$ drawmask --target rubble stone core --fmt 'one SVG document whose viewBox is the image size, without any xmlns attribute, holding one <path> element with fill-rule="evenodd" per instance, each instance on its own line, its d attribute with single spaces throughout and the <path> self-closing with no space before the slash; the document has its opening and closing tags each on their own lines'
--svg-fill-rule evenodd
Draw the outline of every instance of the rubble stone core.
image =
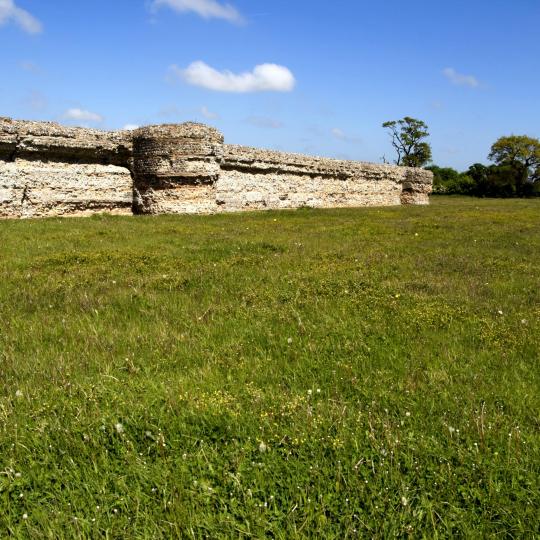
<svg viewBox="0 0 540 540">
<path fill-rule="evenodd" d="M 433 180 L 432 173 L 426 170 L 306 156 L 224 144 L 223 136 L 218 130 L 202 124 L 191 123 L 142 127 L 134 131 L 109 132 L 64 126 L 48 122 L 29 122 L 0 117 L 0 218 L 12 218 L 86 215 L 102 212 L 120 214 L 210 213 L 249 210 L 296 208 L 306 206 L 322 208 L 416 204 L 428 204 Z"/>
</svg>

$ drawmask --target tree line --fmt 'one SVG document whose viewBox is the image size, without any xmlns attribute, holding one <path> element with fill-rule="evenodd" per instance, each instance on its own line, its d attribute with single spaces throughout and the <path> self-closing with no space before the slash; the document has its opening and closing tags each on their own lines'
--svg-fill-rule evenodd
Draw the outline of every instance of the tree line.
<svg viewBox="0 0 540 540">
<path fill-rule="evenodd" d="M 397 156 L 393 163 L 400 166 L 422 167 L 434 173 L 433 194 L 458 194 L 482 197 L 519 197 L 540 196 L 540 143 L 539 139 L 524 135 L 520 136 L 513 135 L 500 137 L 492 146 L 488 158 L 494 164 L 488 165 L 477 163 L 470 166 L 466 172 L 460 172 L 450 167 L 441 167 L 431 164 L 432 156 L 431 146 L 426 140 L 429 136 L 428 126 L 422 121 L 411 117 L 405 117 L 401 120 L 385 122 L 382 126 L 389 131 L 392 145 Z"/>
</svg>

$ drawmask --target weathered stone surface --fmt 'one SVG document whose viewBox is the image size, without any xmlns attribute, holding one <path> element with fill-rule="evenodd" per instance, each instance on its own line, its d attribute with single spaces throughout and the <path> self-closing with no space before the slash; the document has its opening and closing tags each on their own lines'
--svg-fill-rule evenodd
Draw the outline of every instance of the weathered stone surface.
<svg viewBox="0 0 540 540">
<path fill-rule="evenodd" d="M 222 160 L 223 146 L 223 136 L 215 129 L 202 124 L 187 123 L 179 125 L 150 126 L 136 130 L 133 135 L 135 202 L 135 210 L 140 213 L 209 213 L 216 211 L 215 186 L 221 172 L 220 164 Z"/>
<path fill-rule="evenodd" d="M 0 217 L 34 217 L 84 215 L 100 212 L 131 214 L 133 197 L 132 179 L 129 167 L 131 160 L 131 135 L 127 132 L 105 132 L 80 128 L 67 128 L 54 123 L 25 122 L 2 118 L 0 122 Z"/>
<path fill-rule="evenodd" d="M 132 215 L 132 179 L 128 169 L 114 165 L 84 164 L 69 164 L 51 161 L 50 162 L 17 160 L 13 162 L 0 162 L 0 217 L 9 218 L 18 218 L 87 215 L 102 212 Z"/>
<path fill-rule="evenodd" d="M 429 205 L 429 195 L 431 194 L 433 186 L 433 173 L 424 169 L 412 168 L 405 168 L 406 172 L 403 182 L 403 188 L 400 203 L 406 205 L 410 204 L 419 205 Z"/>
<path fill-rule="evenodd" d="M 126 131 L 116 132 L 108 132 L 83 128 L 66 127 L 52 122 L 39 122 L 19 121 L 6 118 L 0 118 L 0 160 L 11 161 L 18 159 L 39 159 L 45 161 L 53 160 L 66 162 L 112 164 L 123 166 L 128 166 L 131 158 L 132 148 L 131 133 Z"/>
<path fill-rule="evenodd" d="M 323 208 L 334 207 L 401 205 L 405 184 L 410 190 L 410 196 L 404 201 L 413 204 L 428 202 L 417 195 L 433 182 L 431 173 L 423 170 L 306 156 L 231 145 L 226 145 L 221 175 L 217 185 L 217 202 L 225 210 L 277 208 L 295 208 L 306 206 Z"/>
<path fill-rule="evenodd" d="M 432 185 L 432 173 L 424 170 L 306 156 L 224 144 L 222 133 L 202 124 L 163 125 L 141 128 L 132 132 L 112 132 L 64 127 L 54 123 L 26 122 L 0 118 L 0 217 L 30 217 L 64 215 L 84 215 L 96 212 L 160 214 L 165 213 L 208 213 L 308 206 L 324 208 L 339 207 L 411 204 L 428 204 Z"/>
</svg>

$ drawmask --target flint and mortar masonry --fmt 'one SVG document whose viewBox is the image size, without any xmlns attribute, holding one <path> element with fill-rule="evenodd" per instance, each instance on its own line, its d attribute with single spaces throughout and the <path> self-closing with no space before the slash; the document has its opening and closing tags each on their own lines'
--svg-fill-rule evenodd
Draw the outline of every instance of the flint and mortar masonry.
<svg viewBox="0 0 540 540">
<path fill-rule="evenodd" d="M 432 174 L 425 170 L 306 156 L 225 144 L 221 132 L 206 125 L 193 123 L 144 127 L 137 130 L 112 132 L 66 127 L 51 122 L 29 122 L 0 118 L 0 217 L 9 218 L 84 215 L 100 212 L 123 214 L 208 213 L 309 206 L 322 208 L 414 204 L 428 204 L 433 180 Z"/>
<path fill-rule="evenodd" d="M 127 132 L 107 132 L 78 128 L 70 128 L 47 122 L 25 122 L 0 117 L 0 217 L 10 218 L 85 215 L 101 212 L 132 214 L 133 186 L 130 169 L 132 149 L 131 134 Z"/>
</svg>

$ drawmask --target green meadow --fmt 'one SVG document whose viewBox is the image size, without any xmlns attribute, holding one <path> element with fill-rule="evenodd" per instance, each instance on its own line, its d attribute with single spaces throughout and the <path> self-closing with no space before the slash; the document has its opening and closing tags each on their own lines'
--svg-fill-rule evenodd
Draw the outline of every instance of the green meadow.
<svg viewBox="0 0 540 540">
<path fill-rule="evenodd" d="M 540 538 L 540 200 L 507 200 L 434 197 L 430 207 L 410 207 L 288 211 L 205 216 L 111 217 L 0 222 L 0 538 L 276 538 Z"/>
</svg>

